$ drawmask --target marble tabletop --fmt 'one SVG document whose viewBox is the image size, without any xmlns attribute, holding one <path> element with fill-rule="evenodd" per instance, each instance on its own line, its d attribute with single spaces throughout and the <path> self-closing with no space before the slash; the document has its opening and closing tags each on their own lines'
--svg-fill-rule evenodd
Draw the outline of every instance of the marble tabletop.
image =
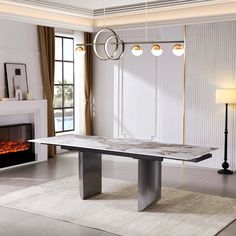
<svg viewBox="0 0 236 236">
<path fill-rule="evenodd" d="M 44 144 L 49 144 L 71 148 L 77 149 L 97 150 L 101 153 L 105 153 L 117 155 L 121 154 L 124 156 L 126 153 L 128 156 L 137 155 L 147 156 L 154 157 L 159 157 L 169 159 L 188 161 L 195 161 L 195 162 L 211 157 L 211 152 L 217 149 L 215 148 L 194 146 L 188 145 L 172 144 L 160 143 L 155 141 L 149 140 L 140 139 L 122 138 L 110 138 L 98 136 L 84 136 L 72 134 L 66 134 L 68 135 L 63 135 L 52 137 L 29 140 L 32 142 Z M 204 156 L 207 158 L 202 158 Z"/>
</svg>

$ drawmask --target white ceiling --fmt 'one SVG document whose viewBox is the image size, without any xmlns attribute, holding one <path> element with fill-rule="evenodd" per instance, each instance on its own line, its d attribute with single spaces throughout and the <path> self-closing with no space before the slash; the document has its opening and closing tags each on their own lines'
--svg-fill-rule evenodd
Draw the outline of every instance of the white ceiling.
<svg viewBox="0 0 236 236">
<path fill-rule="evenodd" d="M 145 21 L 141 14 L 144 12 L 145 6 L 144 4 L 146 0 L 0 0 L 0 18 L 7 19 L 18 20 L 24 22 L 30 22 L 39 25 L 45 25 L 53 27 L 92 32 L 97 28 L 104 26 L 103 17 L 103 6 L 105 5 L 107 17 L 109 14 L 109 25 L 115 27 L 130 25 L 139 27 Z M 235 10 L 236 8 L 236 0 L 148 0 L 148 9 L 152 10 L 152 19 L 148 21 L 156 25 L 185 24 L 214 21 L 231 20 L 235 20 L 236 16 Z"/>
<path fill-rule="evenodd" d="M 44 0 L 42 1 L 47 2 L 55 4 L 66 5 L 78 8 L 89 9 L 91 10 L 103 8 L 104 6 L 104 4 L 106 8 L 111 7 L 121 6 L 125 5 L 141 3 L 145 2 L 145 0 Z"/>
</svg>

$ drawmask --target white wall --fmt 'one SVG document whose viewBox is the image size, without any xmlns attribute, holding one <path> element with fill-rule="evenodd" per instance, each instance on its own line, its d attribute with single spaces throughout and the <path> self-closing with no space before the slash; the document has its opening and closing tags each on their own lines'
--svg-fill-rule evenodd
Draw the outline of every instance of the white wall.
<svg viewBox="0 0 236 236">
<path fill-rule="evenodd" d="M 182 137 L 182 105 L 183 63 L 183 57 L 176 58 L 171 51 L 173 44 L 161 44 L 164 51 L 162 57 L 154 57 L 150 51 L 152 45 L 143 45 L 143 54 L 139 57 L 134 57 L 131 53 L 130 49 L 132 45 L 128 46 L 121 63 L 114 67 L 119 71 L 114 78 L 114 90 L 118 94 L 113 97 L 118 97 L 120 106 L 114 103 L 114 118 L 118 117 L 118 122 L 115 121 L 115 125 L 120 129 L 113 133 L 116 136 L 120 136 L 144 138 L 153 138 L 163 142 L 168 142 L 181 143 Z M 149 32 L 149 39 L 168 40 L 183 40 L 183 27 L 168 27 L 170 28 L 160 29 L 156 28 Z M 144 34 L 143 30 L 134 30 L 130 31 L 120 32 L 120 34 L 125 41 L 142 40 Z"/>
<path fill-rule="evenodd" d="M 95 134 L 97 134 L 109 137 L 113 137 L 114 115 L 113 116 L 114 98 L 114 94 L 113 90 L 115 73 L 114 70 L 114 63 L 110 61 L 105 62 L 95 59 L 94 64 L 94 122 L 94 130 Z"/>
<path fill-rule="evenodd" d="M 4 68 L 4 62 L 22 63 L 26 63 L 27 70 L 29 90 L 32 91 L 33 97 L 35 99 L 43 99 L 42 89 L 42 85 L 40 61 L 40 56 L 38 43 L 38 39 L 37 28 L 35 25 L 5 20 L 0 19 L 0 30 L 1 34 L 0 41 L 0 98 L 5 96 L 4 92 L 6 89 L 5 85 Z"/>
<path fill-rule="evenodd" d="M 129 48 L 126 48 L 124 58 L 117 62 L 107 62 L 95 60 L 94 76 L 95 92 L 95 134 L 100 135 L 122 137 L 153 138 L 161 142 L 174 143 L 182 143 L 183 129 L 183 106 L 184 58 L 174 57 L 171 52 L 171 45 L 164 45 L 165 51 L 160 58 L 153 57 L 146 45 L 144 54 L 138 58 L 131 55 Z M 222 87 L 236 87 L 236 21 L 205 24 L 191 25 L 187 26 L 186 51 L 186 115 L 185 144 L 220 147 L 214 154 L 212 159 L 197 164 L 195 165 L 219 169 L 223 160 L 224 105 L 215 105 L 215 89 Z M 149 39 L 170 40 L 183 40 L 184 27 L 153 28 L 149 33 Z M 236 111 L 232 106 L 230 110 L 229 129 L 229 161 L 232 169 L 236 169 L 235 121 Z M 139 40 L 144 39 L 144 30 L 134 30 L 130 29 L 117 32 L 125 40 Z"/>
</svg>

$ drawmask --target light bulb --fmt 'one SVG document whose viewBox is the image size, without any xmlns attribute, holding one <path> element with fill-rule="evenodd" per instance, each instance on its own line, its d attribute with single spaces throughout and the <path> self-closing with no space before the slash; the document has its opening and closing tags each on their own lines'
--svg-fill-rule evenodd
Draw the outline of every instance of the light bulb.
<svg viewBox="0 0 236 236">
<path fill-rule="evenodd" d="M 143 51 L 143 49 L 137 44 L 133 46 L 131 50 L 133 55 L 135 56 L 139 56 L 142 55 Z"/>
<path fill-rule="evenodd" d="M 163 49 L 159 46 L 161 45 L 155 44 L 154 44 L 151 49 L 152 54 L 155 56 L 159 56 L 163 53 Z"/>
<path fill-rule="evenodd" d="M 182 56 L 184 53 L 184 47 L 180 44 L 178 43 L 177 45 L 176 43 L 172 49 L 173 54 L 176 56 Z"/>
<path fill-rule="evenodd" d="M 75 51 L 76 51 L 76 54 L 77 52 L 79 56 L 84 56 L 86 52 L 84 47 L 82 46 L 78 46 Z"/>
</svg>

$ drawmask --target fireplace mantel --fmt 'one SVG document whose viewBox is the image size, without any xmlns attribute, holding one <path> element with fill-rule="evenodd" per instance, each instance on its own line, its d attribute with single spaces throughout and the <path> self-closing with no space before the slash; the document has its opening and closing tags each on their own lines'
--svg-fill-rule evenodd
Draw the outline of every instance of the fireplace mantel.
<svg viewBox="0 0 236 236">
<path fill-rule="evenodd" d="M 33 124 L 34 137 L 37 138 L 47 137 L 47 100 L 25 100 L 23 101 L 0 101 L 0 125 L 5 125 L 23 122 L 28 122 Z M 38 162 L 47 160 L 47 147 L 43 145 L 35 145 L 35 157 Z"/>
</svg>

